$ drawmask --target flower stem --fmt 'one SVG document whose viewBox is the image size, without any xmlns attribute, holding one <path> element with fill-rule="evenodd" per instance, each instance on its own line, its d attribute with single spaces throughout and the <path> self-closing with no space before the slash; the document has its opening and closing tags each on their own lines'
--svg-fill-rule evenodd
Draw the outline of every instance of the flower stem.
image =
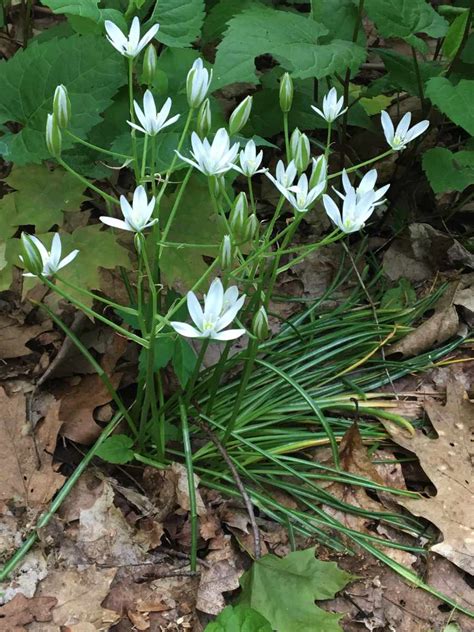
<svg viewBox="0 0 474 632">
<path fill-rule="evenodd" d="M 77 142 L 87 147 L 110 156 L 120 158 L 124 160 L 130 160 L 133 158 L 125 154 L 118 153 L 98 146 L 84 140 L 66 129 L 65 133 Z"/>
<path fill-rule="evenodd" d="M 73 169 L 61 158 L 57 158 L 58 163 L 68 172 L 75 177 L 80 181 L 88 188 L 94 191 L 101 196 L 104 200 L 112 203 L 117 205 L 121 205 L 118 199 L 104 192 L 93 184 L 87 179 L 78 173 Z"/>
<path fill-rule="evenodd" d="M 284 136 L 285 142 L 285 148 L 287 164 L 289 163 L 291 159 L 290 146 L 289 138 L 288 119 L 288 112 L 284 112 L 283 115 Z"/>
<path fill-rule="evenodd" d="M 361 168 L 366 166 L 391 155 L 396 152 L 392 149 L 390 149 L 385 152 L 373 158 L 346 169 L 346 173 L 351 173 L 360 169 Z M 332 174 L 327 177 L 327 180 L 333 179 L 343 174 L 342 170 Z"/>
<path fill-rule="evenodd" d="M 128 76 L 129 98 L 129 105 L 130 121 L 135 124 L 134 105 L 134 99 L 133 76 L 133 58 L 128 58 Z M 134 128 L 132 128 L 131 133 L 133 153 L 133 165 L 135 178 L 138 183 L 139 177 L 138 164 L 137 147 L 136 136 L 136 132 Z"/>
<path fill-rule="evenodd" d="M 198 519 L 196 493 L 194 478 L 193 458 L 189 430 L 187 411 L 185 403 L 180 399 L 179 407 L 182 425 L 182 434 L 188 483 L 188 487 L 190 510 L 191 534 L 191 544 L 190 567 L 192 572 L 195 572 L 197 567 L 197 552 L 198 530 Z"/>
</svg>

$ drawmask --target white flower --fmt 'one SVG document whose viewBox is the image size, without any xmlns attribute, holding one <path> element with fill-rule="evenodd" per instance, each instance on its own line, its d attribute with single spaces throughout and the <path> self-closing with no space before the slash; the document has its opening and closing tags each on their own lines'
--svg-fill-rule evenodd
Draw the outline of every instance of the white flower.
<svg viewBox="0 0 474 632">
<path fill-rule="evenodd" d="M 235 164 L 233 168 L 248 177 L 252 177 L 254 174 L 265 172 L 267 169 L 259 169 L 261 163 L 263 158 L 263 151 L 260 151 L 257 155 L 255 142 L 253 140 L 249 140 L 244 149 L 239 153 L 240 168 Z"/>
<path fill-rule="evenodd" d="M 116 50 L 126 57 L 132 59 L 139 55 L 143 49 L 155 36 L 159 28 L 159 23 L 152 26 L 144 36 L 140 40 L 140 22 L 138 17 L 134 17 L 128 37 L 124 35 L 122 31 L 111 21 L 107 19 L 104 23 L 108 40 Z"/>
<path fill-rule="evenodd" d="M 42 269 L 41 274 L 46 277 L 51 276 L 74 260 L 80 250 L 76 249 L 72 251 L 61 261 L 62 247 L 59 233 L 55 233 L 52 242 L 50 251 L 48 251 L 40 240 L 36 236 L 30 235 L 22 235 L 23 246 L 30 256 L 26 257 L 20 256 L 20 260 L 26 264 L 26 259 L 35 258 L 36 253 L 32 252 L 35 246 L 41 259 Z M 34 277 L 39 275 L 31 272 L 27 272 L 22 275 L 28 277 Z M 30 248 L 33 244 L 33 249 Z"/>
<path fill-rule="evenodd" d="M 124 230 L 139 233 L 151 226 L 159 220 L 155 219 L 150 219 L 153 213 L 155 206 L 155 199 L 153 196 L 149 203 L 146 192 L 142 184 L 134 190 L 132 206 L 128 201 L 124 195 L 120 196 L 120 207 L 125 220 L 122 220 L 106 216 L 102 216 L 99 218 L 104 224 Z"/>
<path fill-rule="evenodd" d="M 187 96 L 189 106 L 193 108 L 199 107 L 207 95 L 212 79 L 213 70 L 209 71 L 204 67 L 202 58 L 196 59 L 188 73 L 186 83 Z"/>
<path fill-rule="evenodd" d="M 336 226 L 342 231 L 346 233 L 351 233 L 360 230 L 373 212 L 375 207 L 374 202 L 375 192 L 371 190 L 358 198 L 355 189 L 351 188 L 343 198 L 342 216 L 336 204 L 328 195 L 324 194 L 323 199 L 324 206 L 327 214 Z"/>
<path fill-rule="evenodd" d="M 159 112 L 157 112 L 156 105 L 152 93 L 146 89 L 143 100 L 143 112 L 135 100 L 134 102 L 134 108 L 138 119 L 142 126 L 141 127 L 132 122 L 128 121 L 129 125 L 135 129 L 151 136 L 155 136 L 160 130 L 165 128 L 178 120 L 180 116 L 179 114 L 167 119 L 172 105 L 172 98 L 167 98 L 164 104 Z"/>
<path fill-rule="evenodd" d="M 429 120 L 424 120 L 415 125 L 411 130 L 409 129 L 411 121 L 411 113 L 407 112 L 400 121 L 396 129 L 395 129 L 390 117 L 386 111 L 382 111 L 381 116 L 381 122 L 387 142 L 393 150 L 398 151 L 405 149 L 406 145 L 420 135 L 425 132 L 429 125 Z"/>
<path fill-rule="evenodd" d="M 296 185 L 285 188 L 276 181 L 275 184 L 280 191 L 293 207 L 296 212 L 307 212 L 309 208 L 325 189 L 326 185 L 325 180 L 319 183 L 314 187 L 310 189 L 307 175 L 303 174 L 299 179 Z"/>
<path fill-rule="evenodd" d="M 176 152 L 181 159 L 195 167 L 204 174 L 208 176 L 213 176 L 225 173 L 234 167 L 233 163 L 237 156 L 239 148 L 239 144 L 235 143 L 231 148 L 230 143 L 230 138 L 225 128 L 220 128 L 215 135 L 213 142 L 210 144 L 207 138 L 201 140 L 197 134 L 193 132 L 191 138 L 192 150 L 191 154 L 195 160 L 187 158 Z"/>
<path fill-rule="evenodd" d="M 333 188 L 336 194 L 343 200 L 350 191 L 355 191 L 357 203 L 368 193 L 372 192 L 374 193 L 373 204 L 377 206 L 384 203 L 383 197 L 391 185 L 386 185 L 376 190 L 374 189 L 378 174 L 376 169 L 373 169 L 366 173 L 363 177 L 359 184 L 359 186 L 355 188 L 353 187 L 345 170 L 343 170 L 342 177 L 342 181 L 345 193 L 345 194 L 342 193 Z"/>
<path fill-rule="evenodd" d="M 233 286 L 224 291 L 223 286 L 220 279 L 214 279 L 204 300 L 204 310 L 201 306 L 194 292 L 190 291 L 187 295 L 187 302 L 188 310 L 195 327 L 186 323 L 175 321 L 170 323 L 176 332 L 185 337 L 198 338 L 209 338 L 213 340 L 226 341 L 235 339 L 246 333 L 245 329 L 230 329 L 223 331 L 234 319 L 244 304 L 245 296 L 238 298 L 238 288 Z"/>
<path fill-rule="evenodd" d="M 322 111 L 315 106 L 311 106 L 313 110 L 326 120 L 327 122 L 331 123 L 349 108 L 342 109 L 344 101 L 344 97 L 337 98 L 337 92 L 334 87 L 324 96 L 322 106 L 323 110 Z"/>
<path fill-rule="evenodd" d="M 286 169 L 285 168 L 283 161 L 280 160 L 277 164 L 275 175 L 276 175 L 276 179 L 268 172 L 265 173 L 279 189 L 283 188 L 286 189 L 292 185 L 297 175 L 297 169 L 295 164 L 293 160 L 289 163 Z"/>
</svg>

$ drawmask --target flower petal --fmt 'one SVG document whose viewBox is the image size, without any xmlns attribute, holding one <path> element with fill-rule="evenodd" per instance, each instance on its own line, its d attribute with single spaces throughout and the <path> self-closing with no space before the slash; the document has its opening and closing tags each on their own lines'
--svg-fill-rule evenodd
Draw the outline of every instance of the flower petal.
<svg viewBox="0 0 474 632">
<path fill-rule="evenodd" d="M 189 324 L 177 321 L 171 321 L 170 324 L 177 333 L 185 337 L 195 338 L 199 338 L 203 337 L 203 334 L 195 328 L 190 325 Z"/>
<path fill-rule="evenodd" d="M 122 220 L 115 218 L 104 216 L 99 217 L 99 218 L 101 222 L 112 227 L 117 228 L 123 230 L 132 231 L 132 229 L 128 223 Z"/>
<path fill-rule="evenodd" d="M 197 328 L 201 330 L 203 329 L 203 325 L 204 315 L 202 308 L 194 292 L 191 291 L 187 293 L 187 305 L 190 316 Z"/>
<path fill-rule="evenodd" d="M 223 341 L 227 341 L 231 340 L 236 339 L 247 333 L 245 329 L 230 329 L 225 331 L 217 332 L 213 332 L 210 337 L 215 340 Z"/>
</svg>

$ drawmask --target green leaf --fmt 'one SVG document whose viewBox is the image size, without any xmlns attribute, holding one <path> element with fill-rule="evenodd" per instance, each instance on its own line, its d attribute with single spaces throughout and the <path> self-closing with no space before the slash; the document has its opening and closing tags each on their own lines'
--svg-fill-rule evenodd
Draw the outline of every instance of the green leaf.
<svg viewBox="0 0 474 632">
<path fill-rule="evenodd" d="M 213 85 L 214 89 L 236 82 L 258 83 L 254 61 L 256 57 L 266 54 L 272 55 L 295 78 L 321 78 L 350 68 L 354 72 L 365 59 L 365 50 L 356 44 L 347 41 L 335 39 L 327 44 L 319 43 L 320 38 L 328 34 L 328 29 L 322 25 L 299 14 L 276 10 L 265 7 L 253 7 L 242 12 L 232 19 L 217 52 Z"/>
<path fill-rule="evenodd" d="M 203 27 L 203 41 L 208 42 L 220 39 L 226 28 L 226 26 L 230 19 L 247 8 L 254 7 L 258 5 L 270 4 L 270 0 L 219 0 L 209 11 Z"/>
<path fill-rule="evenodd" d="M 429 2 L 422 0 L 365 0 L 365 8 L 371 20 L 375 22 L 380 35 L 386 38 L 395 37 L 401 38 L 411 45 L 423 51 L 427 50 L 426 43 L 415 35 L 418 33 L 424 33 L 435 38 L 444 36 L 448 27 L 448 23 L 432 7 Z"/>
<path fill-rule="evenodd" d="M 409 281 L 404 278 L 400 278 L 398 286 L 397 286 L 386 291 L 383 295 L 381 301 L 381 309 L 392 309 L 401 310 L 406 307 L 412 306 L 416 300 L 416 293 Z"/>
<path fill-rule="evenodd" d="M 83 195 L 84 185 L 74 177 L 61 168 L 50 170 L 44 165 L 30 165 L 28 166 L 14 166 L 10 174 L 4 181 L 15 191 L 2 200 L 2 204 L 6 203 L 11 204 L 8 219 L 12 226 L 34 225 L 37 232 L 45 232 L 51 229 L 55 224 L 62 225 L 64 211 L 79 210 L 81 203 L 86 199 Z M 6 237 L 5 233 L 0 228 L 0 237 Z"/>
<path fill-rule="evenodd" d="M 153 366 L 154 372 L 166 367 L 173 357 L 175 349 L 175 341 L 172 337 L 168 336 L 166 337 L 159 337 L 154 340 L 154 345 Z M 139 368 L 141 372 L 146 370 L 146 366 L 148 350 L 141 348 L 139 362 Z"/>
<path fill-rule="evenodd" d="M 176 374 L 183 389 L 185 387 L 194 370 L 196 363 L 196 355 L 190 344 L 183 338 L 180 336 L 175 339 L 173 358 L 173 367 Z"/>
<path fill-rule="evenodd" d="M 341 616 L 327 612 L 315 606 L 314 601 L 330 599 L 350 581 L 351 576 L 338 568 L 335 563 L 323 562 L 315 559 L 315 548 L 291 553 L 282 559 L 270 554 L 253 563 L 252 568 L 241 577 L 242 594 L 238 603 L 253 608 L 263 615 L 278 632 L 313 632 L 320 630 L 326 632 L 342 632 L 338 622 Z"/>
<path fill-rule="evenodd" d="M 462 80 L 456 85 L 451 84 L 448 78 L 436 77 L 428 81 L 426 89 L 426 95 L 433 103 L 436 106 L 456 124 L 464 128 L 469 134 L 474 135 L 474 112 L 472 105 L 474 98 L 474 81 Z"/>
<path fill-rule="evenodd" d="M 120 11 L 113 9 L 99 9 L 98 4 L 99 0 L 44 0 L 42 4 L 50 7 L 55 14 L 63 14 L 67 15 L 71 24 L 75 31 L 83 34 L 98 33 L 103 33 L 103 23 L 105 19 L 111 20 L 120 28 L 124 31 L 128 29 L 125 19 Z"/>
<path fill-rule="evenodd" d="M 161 26 L 155 38 L 168 46 L 177 47 L 188 47 L 199 37 L 204 20 L 205 12 L 205 5 L 204 0 L 157 0 L 151 17 L 146 26 L 148 27 L 158 22 Z"/>
<path fill-rule="evenodd" d="M 414 65 L 412 58 L 392 50 L 384 49 L 375 49 L 375 51 L 382 59 L 388 74 L 387 77 L 394 89 L 405 91 L 414 96 L 421 96 Z M 419 62 L 418 66 L 423 84 L 433 77 L 439 75 L 443 69 L 441 65 L 434 62 Z"/>
<path fill-rule="evenodd" d="M 330 38 L 338 38 L 352 41 L 354 31 L 355 23 L 358 17 L 358 10 L 356 4 L 351 0 L 324 0 L 324 2 L 317 1 L 312 3 L 313 9 L 313 20 L 321 23 L 328 29 Z M 365 39 L 364 29 L 360 28 L 358 36 L 358 43 L 365 47 L 366 37 Z"/>
<path fill-rule="evenodd" d="M 125 435 L 116 434 L 109 437 L 103 442 L 96 452 L 97 456 L 110 463 L 123 464 L 130 462 L 134 457 L 134 451 L 131 449 L 134 443 L 132 438 Z"/>
<path fill-rule="evenodd" d="M 19 165 L 38 162 L 49 157 L 44 138 L 47 113 L 51 111 L 53 94 L 57 85 L 62 83 L 67 87 L 72 105 L 72 116 L 71 131 L 80 136 L 85 136 L 89 130 L 101 121 L 100 115 L 110 104 L 119 87 L 125 84 L 127 80 L 123 59 L 103 37 L 74 35 L 67 38 L 55 39 L 39 44 L 33 41 L 27 48 L 18 52 L 8 61 L 0 64 L 0 123 L 15 121 L 23 127 L 18 133 L 6 132 L 0 145 L 3 156 Z M 73 143 L 63 134 L 63 145 L 66 149 Z"/>
<path fill-rule="evenodd" d="M 204 632 L 272 632 L 272 628 L 269 622 L 260 614 L 254 609 L 244 606 L 227 606 L 219 615 L 215 620 L 207 625 Z"/>
<path fill-rule="evenodd" d="M 167 238 L 168 242 L 183 244 L 183 247 L 174 246 L 164 247 L 161 259 L 161 269 L 167 285 L 172 286 L 181 281 L 186 287 L 190 287 L 201 277 L 208 267 L 202 256 L 216 257 L 221 242 L 225 232 L 222 218 L 217 216 L 213 209 L 206 179 L 197 176 L 191 178 L 184 193 Z M 175 199 L 175 193 L 163 201 L 160 213 L 160 225 L 164 227 Z M 188 248 L 185 244 L 192 244 Z"/>
<path fill-rule="evenodd" d="M 465 11 L 457 16 L 449 27 L 448 31 L 444 40 L 442 48 L 443 53 L 448 59 L 452 60 L 458 51 L 460 46 L 462 43 L 469 15 L 469 11 Z"/>
<path fill-rule="evenodd" d="M 427 151 L 423 156 L 423 168 L 432 188 L 435 193 L 441 193 L 449 191 L 462 191 L 467 187 L 474 184 L 474 151 L 462 151 L 454 153 L 445 148 L 434 148 Z"/>
</svg>

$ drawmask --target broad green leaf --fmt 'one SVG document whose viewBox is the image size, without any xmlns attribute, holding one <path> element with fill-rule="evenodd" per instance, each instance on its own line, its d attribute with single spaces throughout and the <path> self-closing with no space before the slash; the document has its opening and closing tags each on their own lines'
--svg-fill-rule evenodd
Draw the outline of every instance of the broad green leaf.
<svg viewBox="0 0 474 632">
<path fill-rule="evenodd" d="M 411 284 L 408 280 L 402 277 L 399 281 L 399 284 L 395 287 L 388 290 L 384 293 L 381 299 L 381 309 L 390 309 L 401 310 L 414 304 L 416 300 L 416 293 Z"/>
<path fill-rule="evenodd" d="M 325 0 L 322 2 L 319 0 L 313 0 L 312 5 L 313 19 L 321 23 L 328 29 L 330 38 L 337 38 L 352 41 L 354 32 L 355 23 L 358 16 L 358 10 L 356 4 L 351 0 Z M 358 41 L 360 45 L 365 46 L 366 39 L 363 28 L 359 28 Z"/>
<path fill-rule="evenodd" d="M 414 96 L 421 96 L 413 59 L 407 55 L 403 55 L 392 50 L 384 49 L 375 49 L 377 53 L 382 59 L 388 74 L 387 77 L 394 89 L 405 91 Z M 433 62 L 419 62 L 418 65 L 423 85 L 430 79 L 440 74 L 443 69 L 441 65 Z"/>
<path fill-rule="evenodd" d="M 324 611 L 315 605 L 313 601 L 330 599 L 350 581 L 351 576 L 338 568 L 335 563 L 323 562 L 315 559 L 315 548 L 291 553 L 282 559 L 270 554 L 254 562 L 250 570 L 243 575 L 240 580 L 242 591 L 239 604 L 254 608 L 269 621 L 273 629 L 283 632 L 313 632 L 320 630 L 326 632 L 343 632 L 338 623 L 341 616 Z"/>
<path fill-rule="evenodd" d="M 454 86 L 447 78 L 440 77 L 436 77 L 428 81 L 426 89 L 426 95 L 433 103 L 436 106 L 456 124 L 464 128 L 469 134 L 474 135 L 474 111 L 472 105 L 474 101 L 474 81 L 462 80 Z"/>
<path fill-rule="evenodd" d="M 49 157 L 44 138 L 47 113 L 51 111 L 53 94 L 57 85 L 63 83 L 68 89 L 72 107 L 71 131 L 80 136 L 85 136 L 89 130 L 101 121 L 101 114 L 110 104 L 119 87 L 127 82 L 124 60 L 103 37 L 74 35 L 67 38 L 55 39 L 39 44 L 33 41 L 29 47 L 18 52 L 8 61 L 0 64 L 0 123 L 11 121 L 19 123 L 23 128 L 17 133 L 7 132 L 2 138 L 0 148 L 5 159 L 12 161 L 19 165 L 38 162 Z M 64 147 L 71 146 L 71 141 L 64 135 L 63 140 Z"/>
<path fill-rule="evenodd" d="M 188 47 L 199 37 L 203 23 L 205 14 L 205 5 L 204 0 L 157 0 L 151 17 L 147 24 L 148 27 L 156 23 L 160 23 L 160 28 L 155 38 L 168 46 L 177 47 Z"/>
<path fill-rule="evenodd" d="M 175 216 L 166 241 L 182 245 L 181 248 L 177 245 L 164 247 L 161 262 L 161 268 L 165 282 L 171 287 L 179 281 L 189 288 L 201 277 L 208 267 L 202 256 L 216 257 L 224 234 L 223 220 L 214 212 L 206 180 L 197 176 L 190 179 Z M 176 195 L 172 195 L 164 201 L 160 214 L 160 224 L 164 228 Z"/>
<path fill-rule="evenodd" d="M 172 337 L 169 336 L 163 337 L 156 338 L 154 342 L 153 363 L 153 368 L 155 372 L 166 367 L 173 357 L 175 346 L 175 341 Z M 139 360 L 139 367 L 140 371 L 146 371 L 148 350 L 141 348 Z"/>
<path fill-rule="evenodd" d="M 134 453 L 132 449 L 133 443 L 133 439 L 125 435 L 116 434 L 109 437 L 103 442 L 96 452 L 97 456 L 110 463 L 119 464 L 124 464 L 130 462 L 134 457 Z"/>
<path fill-rule="evenodd" d="M 29 165 L 27 166 L 15 166 L 5 181 L 15 191 L 1 200 L 0 205 L 7 203 L 11 204 L 8 220 L 15 227 L 23 225 L 34 225 L 37 232 L 46 232 L 56 224 L 63 225 L 63 211 L 79 210 L 81 203 L 86 199 L 83 195 L 84 186 L 81 182 L 61 168 L 50 170 L 44 165 Z"/>
<path fill-rule="evenodd" d="M 269 622 L 260 614 L 254 609 L 244 606 L 227 606 L 219 615 L 216 620 L 207 625 L 204 632 L 272 632 L 272 628 Z"/>
<path fill-rule="evenodd" d="M 365 59 L 365 50 L 356 44 L 347 41 L 335 39 L 327 44 L 319 43 L 320 38 L 328 34 L 327 28 L 300 14 L 280 11 L 265 7 L 254 7 L 242 12 L 232 19 L 217 52 L 213 88 L 215 89 L 236 82 L 259 83 L 255 71 L 255 58 L 261 55 L 270 54 L 295 78 L 320 78 L 349 69 L 355 71 Z"/>
<path fill-rule="evenodd" d="M 178 378 L 182 388 L 184 388 L 192 374 L 196 365 L 196 356 L 194 351 L 189 342 L 180 336 L 178 336 L 175 341 L 173 357 L 173 368 Z"/>
<path fill-rule="evenodd" d="M 418 33 L 424 33 L 435 38 L 444 36 L 448 27 L 446 20 L 440 16 L 426 0 L 365 0 L 365 8 L 371 20 L 375 22 L 381 36 L 386 38 L 395 37 L 401 38 L 420 50 L 426 51 L 426 43 L 415 35 Z"/>
<path fill-rule="evenodd" d="M 432 188 L 435 193 L 441 193 L 449 191 L 462 191 L 466 188 L 474 183 L 474 151 L 462 151 L 454 153 L 445 148 L 434 148 L 427 151 L 423 156 L 423 168 Z"/>
<path fill-rule="evenodd" d="M 114 9 L 100 9 L 98 6 L 100 0 L 44 0 L 43 4 L 51 8 L 54 14 L 63 14 L 67 15 L 71 24 L 75 31 L 83 34 L 98 33 L 103 33 L 103 23 L 105 19 L 111 20 L 120 28 L 124 31 L 128 29 L 127 25 L 122 13 Z"/>
<path fill-rule="evenodd" d="M 220 39 L 226 28 L 228 22 L 236 15 L 244 10 L 258 5 L 271 4 L 270 0 L 220 0 L 208 11 L 203 28 L 203 40 L 207 42 Z"/>
<path fill-rule="evenodd" d="M 452 60 L 458 51 L 461 44 L 462 44 L 467 22 L 469 15 L 469 11 L 465 11 L 457 16 L 449 27 L 445 38 L 443 42 L 442 50 L 444 54 L 448 59 Z"/>
</svg>

